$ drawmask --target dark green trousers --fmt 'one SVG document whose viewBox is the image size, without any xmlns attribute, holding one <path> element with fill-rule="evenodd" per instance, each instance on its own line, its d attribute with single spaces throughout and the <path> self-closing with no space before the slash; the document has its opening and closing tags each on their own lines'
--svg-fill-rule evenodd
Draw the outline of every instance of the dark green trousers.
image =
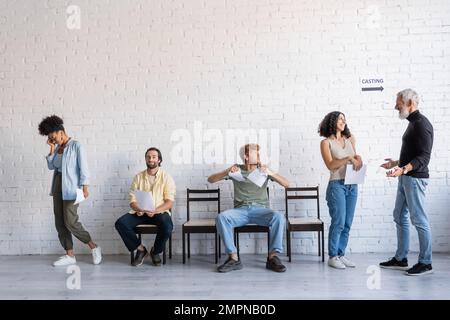
<svg viewBox="0 0 450 320">
<path fill-rule="evenodd" d="M 62 200 L 62 174 L 57 174 L 54 185 L 53 194 L 53 199 L 55 222 L 59 240 L 65 250 L 73 250 L 72 234 L 74 236 L 82 242 L 86 244 L 91 241 L 90 234 L 87 232 L 79 221 L 79 217 L 77 213 L 78 205 L 74 205 L 75 200 Z"/>
</svg>

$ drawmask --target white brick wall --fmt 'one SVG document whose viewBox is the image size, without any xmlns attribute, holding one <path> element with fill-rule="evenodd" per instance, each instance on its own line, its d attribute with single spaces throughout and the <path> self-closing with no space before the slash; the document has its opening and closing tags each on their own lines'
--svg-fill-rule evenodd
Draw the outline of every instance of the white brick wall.
<svg viewBox="0 0 450 320">
<path fill-rule="evenodd" d="M 143 153 L 148 146 L 160 146 L 165 157 L 164 168 L 174 176 L 178 189 L 174 214 L 176 228 L 174 236 L 176 253 L 181 252 L 180 227 L 185 218 L 185 188 L 207 187 L 206 177 L 212 172 L 225 168 L 224 164 L 174 164 L 170 156 L 174 143 L 170 138 L 175 129 L 186 129 L 193 134 L 194 121 L 200 121 L 204 129 L 219 129 L 224 135 L 227 129 L 278 129 L 280 136 L 280 172 L 300 186 L 320 184 L 322 214 L 328 226 L 329 219 L 324 198 L 328 173 L 320 157 L 317 125 L 324 114 L 335 109 L 345 112 L 351 128 L 357 138 L 359 152 L 371 166 L 367 183 L 361 187 L 349 247 L 352 252 L 392 252 L 396 245 L 395 228 L 391 218 L 397 181 L 385 179 L 375 166 L 384 156 L 398 157 L 401 139 L 406 123 L 399 120 L 393 109 L 396 91 L 411 86 L 422 95 L 421 110 L 434 124 L 435 134 L 427 207 L 432 226 L 434 251 L 450 251 L 450 149 L 445 141 L 449 135 L 450 110 L 447 105 L 450 98 L 450 4 L 449 0 L 315 1 L 264 0 L 226 1 L 207 0 L 147 1 L 0 1 L 0 182 L 0 254 L 61 253 L 54 226 L 51 199 L 48 195 L 51 177 L 43 158 L 48 151 L 44 138 L 37 134 L 37 126 L 42 117 L 54 113 L 64 116 L 68 133 L 87 147 L 92 178 L 91 197 L 80 209 L 81 220 L 107 253 L 125 253 L 125 248 L 114 229 L 114 221 L 127 210 L 127 190 L 133 175 L 144 168 Z M 305 253 L 316 253 L 317 236 L 295 234 L 293 251 Z M 81 8 L 81 29 L 72 31 L 66 27 L 66 9 L 71 3 Z M 366 77 L 384 78 L 384 92 L 361 93 L 360 79 Z M 241 241 L 242 252 L 265 252 L 266 238 L 250 239 L 244 234 Z M 193 236 L 193 252 L 213 253 L 213 241 L 211 236 Z M 223 210 L 231 206 L 230 182 L 220 183 L 223 193 Z M 277 186 L 271 202 L 275 208 L 283 209 L 282 190 Z M 418 250 L 417 234 L 412 231 L 412 250 Z M 87 252 L 77 241 L 76 251 Z"/>
</svg>

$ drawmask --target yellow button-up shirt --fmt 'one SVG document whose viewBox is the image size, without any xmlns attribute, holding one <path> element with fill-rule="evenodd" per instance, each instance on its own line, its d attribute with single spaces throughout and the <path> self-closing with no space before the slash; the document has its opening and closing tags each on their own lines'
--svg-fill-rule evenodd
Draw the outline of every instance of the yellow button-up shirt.
<svg viewBox="0 0 450 320">
<path fill-rule="evenodd" d="M 176 187 L 174 181 L 170 175 L 163 170 L 164 169 L 159 168 L 154 180 L 154 183 L 151 182 L 150 176 L 147 172 L 147 170 L 142 171 L 134 177 L 131 185 L 129 194 L 130 196 L 130 204 L 133 202 L 137 202 L 134 192 L 135 190 L 139 190 L 145 192 L 151 192 L 154 202 L 155 208 L 163 204 L 165 200 L 169 200 L 174 201 L 175 199 Z M 134 210 L 130 210 L 129 213 L 134 214 L 135 212 Z M 170 211 L 165 211 L 168 212 L 170 215 Z"/>
</svg>

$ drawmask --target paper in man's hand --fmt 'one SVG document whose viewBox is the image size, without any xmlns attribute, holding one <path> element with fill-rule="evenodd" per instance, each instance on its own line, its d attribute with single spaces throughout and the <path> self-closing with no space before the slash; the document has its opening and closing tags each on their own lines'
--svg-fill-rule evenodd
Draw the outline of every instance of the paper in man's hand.
<svg viewBox="0 0 450 320">
<path fill-rule="evenodd" d="M 144 192 L 139 190 L 135 190 L 134 193 L 136 197 L 137 203 L 139 208 L 143 210 L 154 210 L 154 204 L 152 194 L 151 192 Z"/>
<path fill-rule="evenodd" d="M 239 182 L 245 181 L 245 179 L 242 175 L 240 169 L 239 171 L 233 172 L 229 172 L 228 176 L 232 179 L 236 180 L 237 181 L 241 181 Z"/>
<path fill-rule="evenodd" d="M 268 177 L 268 175 L 267 174 L 260 171 L 260 169 L 255 169 L 248 175 L 247 179 L 248 179 L 261 188 L 266 181 Z"/>
</svg>

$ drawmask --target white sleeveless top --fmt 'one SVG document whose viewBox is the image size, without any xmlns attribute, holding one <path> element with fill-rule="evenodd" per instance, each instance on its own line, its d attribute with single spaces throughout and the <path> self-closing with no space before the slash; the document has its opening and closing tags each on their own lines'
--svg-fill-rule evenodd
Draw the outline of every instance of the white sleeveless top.
<svg viewBox="0 0 450 320">
<path fill-rule="evenodd" d="M 349 139 L 344 138 L 344 147 L 341 146 L 336 140 L 332 139 L 326 139 L 329 141 L 331 154 L 333 159 L 341 159 L 345 158 L 349 156 L 354 156 L 355 152 L 352 144 Z M 335 180 L 340 180 L 345 179 L 346 169 L 346 165 L 344 165 L 339 168 L 335 170 L 330 170 L 330 181 Z"/>
</svg>

